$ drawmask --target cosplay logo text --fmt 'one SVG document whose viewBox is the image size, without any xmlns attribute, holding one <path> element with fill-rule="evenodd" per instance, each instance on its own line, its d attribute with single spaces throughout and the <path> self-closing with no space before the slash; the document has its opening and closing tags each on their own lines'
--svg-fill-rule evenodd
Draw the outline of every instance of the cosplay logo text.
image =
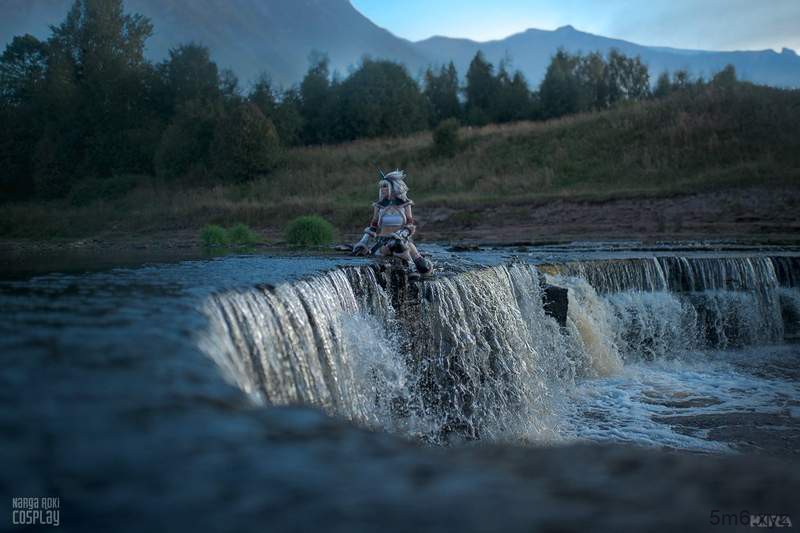
<svg viewBox="0 0 800 533">
<path fill-rule="evenodd" d="M 56 497 L 14 497 L 12 500 L 12 510 L 11 517 L 13 525 L 41 525 L 60 526 L 60 498 Z"/>
</svg>

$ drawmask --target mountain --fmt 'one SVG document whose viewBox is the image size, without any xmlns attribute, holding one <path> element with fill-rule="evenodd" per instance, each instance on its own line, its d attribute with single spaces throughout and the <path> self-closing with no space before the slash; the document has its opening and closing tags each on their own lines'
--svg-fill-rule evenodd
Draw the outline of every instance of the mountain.
<svg viewBox="0 0 800 533">
<path fill-rule="evenodd" d="M 478 50 L 482 50 L 489 61 L 496 64 L 505 57 L 511 58 L 513 68 L 521 70 L 531 82 L 538 83 L 543 77 L 551 55 L 560 47 L 572 52 L 608 51 L 615 47 L 628 56 L 640 56 L 648 66 L 653 79 L 665 70 L 687 69 L 691 74 L 708 78 L 729 63 L 734 65 L 740 78 L 764 84 L 782 87 L 800 87 L 800 57 L 793 51 L 785 47 L 780 54 L 771 50 L 719 52 L 644 46 L 626 41 L 599 36 L 577 30 L 571 26 L 564 26 L 552 31 L 532 29 L 495 41 L 481 42 L 443 37 L 434 37 L 415 43 L 418 49 L 436 63 L 444 63 L 452 59 L 459 72 L 463 73 Z"/>
<path fill-rule="evenodd" d="M 202 43 L 210 48 L 214 60 L 221 66 L 234 70 L 244 82 L 251 81 L 266 70 L 274 81 L 287 85 L 300 80 L 307 69 L 309 54 L 315 50 L 326 52 L 331 60 L 331 67 L 343 74 L 364 55 L 380 58 L 389 58 L 405 63 L 414 74 L 430 61 L 409 41 L 397 37 L 360 14 L 347 0 L 125 0 L 126 11 L 141 13 L 151 18 L 154 25 L 154 35 L 148 42 L 148 56 L 156 60 L 164 58 L 171 47 L 191 41 Z M 0 0 L 0 43 L 5 46 L 15 35 L 30 33 L 40 38 L 48 36 L 48 25 L 60 23 L 65 17 L 72 0 Z"/>
<path fill-rule="evenodd" d="M 326 52 L 331 60 L 331 66 L 343 75 L 365 55 L 403 62 L 415 77 L 425 66 L 442 64 L 452 59 L 463 77 L 471 58 L 481 49 L 495 65 L 505 57 L 511 58 L 513 68 L 521 70 L 533 84 L 539 84 L 551 56 L 560 46 L 571 51 L 606 51 L 615 47 L 628 55 L 639 55 L 649 66 L 653 79 L 662 71 L 685 68 L 695 75 L 709 76 L 731 62 L 743 79 L 776 86 L 800 87 L 800 58 L 793 50 L 720 52 L 645 46 L 579 31 L 568 25 L 553 31 L 531 29 L 500 40 L 484 42 L 442 37 L 434 37 L 414 43 L 396 36 L 373 23 L 354 8 L 348 0 L 126 0 L 126 10 L 144 14 L 153 20 L 155 33 L 148 43 L 148 56 L 155 60 L 163 59 L 171 47 L 191 41 L 207 44 L 219 66 L 233 69 L 245 83 L 253 80 L 262 72 L 268 72 L 274 81 L 286 86 L 299 81 L 308 67 L 308 56 L 314 50 Z M 7 43 L 16 35 L 27 33 L 43 38 L 48 35 L 48 25 L 57 24 L 63 19 L 72 0 L 0 0 L 0 45 Z"/>
</svg>

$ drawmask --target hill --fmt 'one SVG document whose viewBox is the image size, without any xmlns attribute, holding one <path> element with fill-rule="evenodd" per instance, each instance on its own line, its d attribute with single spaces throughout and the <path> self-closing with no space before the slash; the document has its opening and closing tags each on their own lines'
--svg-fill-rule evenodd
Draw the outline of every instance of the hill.
<svg viewBox="0 0 800 533">
<path fill-rule="evenodd" d="M 156 180 L 142 180 L 136 189 L 120 197 L 99 198 L 87 205 L 75 205 L 66 200 L 5 205 L 0 212 L 0 235 L 14 237 L 89 236 L 115 231 L 131 233 L 196 228 L 208 223 L 245 222 L 276 235 L 291 217 L 312 213 L 324 214 L 346 233 L 361 230 L 376 192 L 375 164 L 408 169 L 410 186 L 427 238 L 459 238 L 473 232 L 507 240 L 509 224 L 521 226 L 520 235 L 583 236 L 598 234 L 632 239 L 643 232 L 672 231 L 687 237 L 755 234 L 762 238 L 772 235 L 796 235 L 800 228 L 800 91 L 780 90 L 740 83 L 728 88 L 705 86 L 684 90 L 664 99 L 641 102 L 604 112 L 578 115 L 547 122 L 528 122 L 461 130 L 457 153 L 446 156 L 436 153 L 429 133 L 396 139 L 381 139 L 290 150 L 279 169 L 247 184 L 189 183 L 167 185 Z"/>
</svg>

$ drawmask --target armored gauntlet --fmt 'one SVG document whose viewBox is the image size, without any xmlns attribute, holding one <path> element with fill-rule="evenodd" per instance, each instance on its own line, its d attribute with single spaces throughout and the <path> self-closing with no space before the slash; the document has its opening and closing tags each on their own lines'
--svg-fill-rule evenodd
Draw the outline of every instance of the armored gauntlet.
<svg viewBox="0 0 800 533">
<path fill-rule="evenodd" d="M 368 245 L 370 239 L 376 237 L 376 232 L 371 226 L 365 229 L 361 239 L 353 246 L 353 255 L 367 255 L 369 250 Z"/>
</svg>

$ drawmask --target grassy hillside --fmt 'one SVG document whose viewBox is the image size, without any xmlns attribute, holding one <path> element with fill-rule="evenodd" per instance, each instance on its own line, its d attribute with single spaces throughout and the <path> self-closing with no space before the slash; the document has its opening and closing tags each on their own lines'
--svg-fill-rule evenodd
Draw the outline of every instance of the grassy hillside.
<svg viewBox="0 0 800 533">
<path fill-rule="evenodd" d="M 5 204 L 0 215 L 0 234 L 12 237 L 86 236 L 111 231 L 133 232 L 193 228 L 209 223 L 243 222 L 261 228 L 281 228 L 291 216 L 314 213 L 323 215 L 345 232 L 361 230 L 377 192 L 375 166 L 406 168 L 412 197 L 422 210 L 438 207 L 494 207 L 501 204 L 536 205 L 551 198 L 602 201 L 620 197 L 659 196 L 756 186 L 800 188 L 800 92 L 738 84 L 727 89 L 705 87 L 688 90 L 663 99 L 634 104 L 614 110 L 537 123 L 528 122 L 462 130 L 455 156 L 438 156 L 429 133 L 398 139 L 359 141 L 342 145 L 292 149 L 278 169 L 268 176 L 244 185 L 166 185 L 153 179 L 131 191 L 94 200 Z"/>
</svg>

